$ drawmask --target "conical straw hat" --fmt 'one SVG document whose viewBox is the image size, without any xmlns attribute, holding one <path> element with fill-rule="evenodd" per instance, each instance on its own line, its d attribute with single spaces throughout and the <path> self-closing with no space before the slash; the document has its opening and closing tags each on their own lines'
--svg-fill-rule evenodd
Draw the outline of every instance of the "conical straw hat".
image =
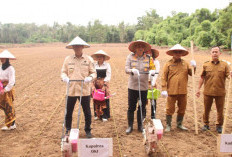
<svg viewBox="0 0 232 157">
<path fill-rule="evenodd" d="M 151 49 L 146 52 L 148 53 L 152 53 L 152 58 L 153 56 L 154 53 L 154 58 L 157 58 L 159 55 L 159 51 L 156 49 L 152 47 Z"/>
<path fill-rule="evenodd" d="M 97 60 L 97 55 L 104 55 L 105 56 L 105 60 L 109 60 L 110 58 L 110 56 L 105 52 L 102 50 L 100 50 L 91 55 L 94 60 Z"/>
<path fill-rule="evenodd" d="M 173 56 L 174 51 L 181 51 L 182 52 L 182 56 L 184 56 L 188 55 L 189 52 L 183 47 L 179 44 L 177 44 L 175 45 L 166 52 L 168 55 Z"/>
<path fill-rule="evenodd" d="M 91 46 L 88 44 L 78 36 L 74 38 L 66 47 L 66 48 L 71 49 L 73 48 L 73 45 L 82 45 L 86 48 L 89 48 Z"/>
<path fill-rule="evenodd" d="M 131 52 L 135 52 L 135 46 L 138 44 L 143 44 L 145 48 L 144 50 L 145 52 L 151 49 L 150 43 L 149 45 L 147 42 L 146 42 L 142 40 L 139 40 L 131 42 L 128 48 Z"/>
<path fill-rule="evenodd" d="M 8 50 L 4 50 L 4 51 L 0 53 L 0 58 L 7 58 L 13 60 L 15 60 L 16 59 L 13 54 L 11 54 Z"/>
<path fill-rule="evenodd" d="M 155 57 L 156 59 L 159 55 L 159 51 L 157 49 L 153 48 L 150 50 L 155 53 Z"/>
</svg>

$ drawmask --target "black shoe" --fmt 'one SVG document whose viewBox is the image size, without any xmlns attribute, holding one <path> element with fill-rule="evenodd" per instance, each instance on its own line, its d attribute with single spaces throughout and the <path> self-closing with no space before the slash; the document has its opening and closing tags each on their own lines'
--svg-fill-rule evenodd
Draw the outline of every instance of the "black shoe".
<svg viewBox="0 0 232 157">
<path fill-rule="evenodd" d="M 70 132 L 70 130 L 68 128 L 65 133 L 65 135 L 67 135 L 68 136 Z"/>
<path fill-rule="evenodd" d="M 143 127 L 141 126 L 139 126 L 138 129 L 139 132 L 143 132 Z"/>
<path fill-rule="evenodd" d="M 87 132 L 86 133 L 86 137 L 88 138 L 92 138 L 92 135 L 90 131 L 89 131 Z"/>
<path fill-rule="evenodd" d="M 223 127 L 219 126 L 217 128 L 216 126 L 216 130 L 220 135 L 222 132 L 222 128 Z"/>
<path fill-rule="evenodd" d="M 204 131 L 210 130 L 210 127 L 207 125 L 203 125 L 205 126 L 201 129 Z"/>
<path fill-rule="evenodd" d="M 133 128 L 129 126 L 126 130 L 126 134 L 128 135 L 129 134 L 133 131 Z"/>
</svg>

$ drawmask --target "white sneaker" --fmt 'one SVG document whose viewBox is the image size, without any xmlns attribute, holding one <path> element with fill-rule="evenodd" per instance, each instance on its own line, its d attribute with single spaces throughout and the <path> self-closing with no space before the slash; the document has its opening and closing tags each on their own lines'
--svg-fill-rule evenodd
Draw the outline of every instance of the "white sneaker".
<svg viewBox="0 0 232 157">
<path fill-rule="evenodd" d="M 103 118 L 102 120 L 103 122 L 107 122 L 108 120 Z"/>
<path fill-rule="evenodd" d="M 6 131 L 16 129 L 16 125 L 14 123 L 14 125 L 9 127 L 5 126 L 1 128 L 1 130 Z"/>
<path fill-rule="evenodd" d="M 94 116 L 94 120 L 98 120 L 98 119 L 97 115 L 95 118 Z"/>
</svg>

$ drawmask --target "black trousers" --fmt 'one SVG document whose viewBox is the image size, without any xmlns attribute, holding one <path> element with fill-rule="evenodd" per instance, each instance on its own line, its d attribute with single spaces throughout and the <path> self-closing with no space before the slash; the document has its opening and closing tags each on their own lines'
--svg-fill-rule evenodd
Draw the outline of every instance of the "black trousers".
<svg viewBox="0 0 232 157">
<path fill-rule="evenodd" d="M 155 117 L 154 110 L 156 113 L 156 100 L 154 100 L 154 108 L 152 104 L 152 99 L 150 102 L 151 108 L 151 119 L 154 119 Z"/>
<path fill-rule="evenodd" d="M 136 106 L 139 99 L 139 91 L 137 90 L 128 89 L 128 113 L 134 113 L 135 109 L 136 111 Z M 142 109 L 142 118 L 145 118 L 146 116 L 146 110 L 147 94 L 147 90 L 145 91 L 141 91 L 141 95 Z M 141 110 L 139 105 L 138 104 L 137 117 L 138 125 L 142 125 L 140 124 L 141 122 Z"/>
<path fill-rule="evenodd" d="M 85 120 L 85 131 L 87 132 L 91 131 L 91 126 L 90 128 L 91 122 L 91 118 L 90 101 L 90 96 L 82 96 L 82 98 L 81 103 L 84 114 Z M 78 96 L 73 96 L 75 97 L 68 96 L 67 108 L 67 112 L 65 117 L 66 127 L 67 130 L 71 130 L 72 126 L 72 116 L 73 112 L 77 99 L 80 101 L 80 97 Z"/>
<path fill-rule="evenodd" d="M 110 99 L 106 99 L 106 105 L 107 107 L 105 111 L 104 110 L 105 116 L 106 118 L 110 118 Z"/>
</svg>

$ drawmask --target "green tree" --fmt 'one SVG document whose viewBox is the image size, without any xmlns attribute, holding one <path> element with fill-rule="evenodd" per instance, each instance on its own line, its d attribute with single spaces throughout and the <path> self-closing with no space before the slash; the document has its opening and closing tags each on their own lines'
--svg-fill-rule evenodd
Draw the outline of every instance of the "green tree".
<svg viewBox="0 0 232 157">
<path fill-rule="evenodd" d="M 155 34 L 149 31 L 145 31 L 144 37 L 146 42 L 147 42 L 151 44 L 155 44 Z"/>
<path fill-rule="evenodd" d="M 195 34 L 195 30 L 196 28 L 199 24 L 198 20 L 196 19 L 198 18 L 193 18 L 193 19 L 190 23 L 189 29 L 191 37 L 192 36 Z"/>
<path fill-rule="evenodd" d="M 139 30 L 137 31 L 136 32 L 134 38 L 134 40 L 144 40 L 145 32 L 144 30 Z"/>
<path fill-rule="evenodd" d="M 141 17 L 139 17 L 137 18 L 138 22 L 136 26 L 136 29 L 139 30 L 149 30 L 152 26 L 153 24 L 157 24 L 161 22 L 164 19 L 157 14 L 155 9 L 151 9 L 150 11 L 146 11 L 146 15 Z"/>
<path fill-rule="evenodd" d="M 203 31 L 209 32 L 211 29 L 211 22 L 209 20 L 205 20 L 201 23 L 201 27 Z"/>
<path fill-rule="evenodd" d="M 156 35 L 155 42 L 156 44 L 161 46 L 162 45 L 168 45 L 168 34 L 163 30 L 159 30 L 161 31 L 158 31 Z"/>
<path fill-rule="evenodd" d="M 115 43 L 119 43 L 120 41 L 119 33 L 118 28 L 114 26 L 110 26 L 107 31 L 106 37 L 106 41 L 104 42 Z"/>
<path fill-rule="evenodd" d="M 221 33 L 219 31 L 214 25 L 211 29 L 210 33 L 212 38 L 212 40 L 210 44 L 210 46 L 213 46 L 218 45 L 216 46 L 226 45 L 226 37 Z"/>
<path fill-rule="evenodd" d="M 216 25 L 217 27 L 224 36 L 226 36 L 226 39 L 225 46 L 229 48 L 232 46 L 230 45 L 231 39 L 231 34 L 232 36 L 230 29 L 231 31 L 232 25 L 232 3 L 230 3 L 230 5 L 224 9 L 220 11 L 218 20 L 217 21 Z"/>
<path fill-rule="evenodd" d="M 90 31 L 91 41 L 93 42 L 97 42 L 99 43 L 104 42 L 104 38 L 106 35 L 105 28 L 101 23 L 99 20 L 95 20 L 93 25 L 91 27 Z"/>
<path fill-rule="evenodd" d="M 211 43 L 212 39 L 212 38 L 209 32 L 202 31 L 198 33 L 200 34 L 199 35 L 197 39 L 197 44 L 202 47 L 209 47 Z"/>
<path fill-rule="evenodd" d="M 190 36 L 184 40 L 182 40 L 181 45 L 184 46 L 190 47 L 191 45 L 190 46 L 190 41 L 194 40 L 193 39 L 193 36 Z"/>
<path fill-rule="evenodd" d="M 134 37 L 136 30 L 135 26 L 133 25 L 129 26 L 131 25 L 127 25 L 125 32 L 126 30 L 126 42 L 129 42 L 133 40 L 134 38 Z"/>
<path fill-rule="evenodd" d="M 126 33 L 125 26 L 124 22 L 121 22 L 121 24 L 120 22 L 118 26 L 119 30 L 120 42 L 124 43 L 126 40 Z"/>
<path fill-rule="evenodd" d="M 199 10 L 199 9 L 196 10 L 195 15 L 199 23 L 203 22 L 205 20 L 211 20 L 211 14 L 209 10 L 205 8 L 203 8 Z"/>
</svg>

